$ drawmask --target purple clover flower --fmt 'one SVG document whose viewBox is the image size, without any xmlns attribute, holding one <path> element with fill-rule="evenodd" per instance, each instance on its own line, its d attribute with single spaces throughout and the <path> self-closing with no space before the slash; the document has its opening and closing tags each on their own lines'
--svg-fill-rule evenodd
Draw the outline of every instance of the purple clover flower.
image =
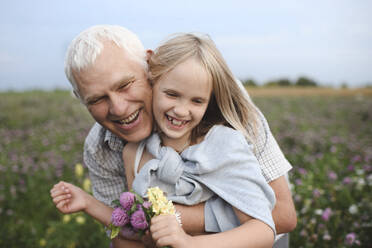
<svg viewBox="0 0 372 248">
<path fill-rule="evenodd" d="M 151 206 L 152 205 L 151 202 L 147 201 L 145 201 L 142 205 L 145 209 L 149 209 Z"/>
<path fill-rule="evenodd" d="M 352 162 L 356 162 L 361 161 L 361 156 L 360 155 L 356 155 L 352 158 Z"/>
<path fill-rule="evenodd" d="M 141 230 L 145 230 L 148 226 L 148 224 L 145 215 L 144 211 L 141 209 L 136 211 L 131 215 L 130 221 L 131 225 L 136 229 Z"/>
<path fill-rule="evenodd" d="M 123 226 L 120 231 L 123 237 L 130 238 L 128 237 L 133 237 L 136 233 L 133 229 L 132 227 L 127 226 Z"/>
<path fill-rule="evenodd" d="M 328 221 L 332 214 L 332 212 L 331 208 L 327 208 L 323 211 L 322 218 L 324 221 Z"/>
<path fill-rule="evenodd" d="M 337 151 L 337 147 L 333 145 L 332 145 L 330 149 L 331 154 L 332 153 L 336 153 Z"/>
<path fill-rule="evenodd" d="M 355 167 L 354 169 L 354 165 L 351 164 L 347 166 L 347 170 L 350 171 L 354 171 Z"/>
<path fill-rule="evenodd" d="M 313 192 L 313 197 L 318 198 L 320 197 L 321 193 L 318 189 L 314 189 Z"/>
<path fill-rule="evenodd" d="M 111 217 L 112 223 L 113 225 L 118 226 L 123 226 L 129 223 L 129 217 L 125 211 L 122 208 L 118 207 L 119 208 L 115 208 L 112 214 L 112 219 Z"/>
<path fill-rule="evenodd" d="M 364 165 L 363 168 L 366 172 L 368 172 L 372 170 L 372 166 L 370 165 Z"/>
<path fill-rule="evenodd" d="M 337 179 L 337 175 L 334 171 L 330 171 L 328 174 L 328 178 L 333 181 Z"/>
<path fill-rule="evenodd" d="M 343 180 L 343 184 L 346 184 L 347 185 L 351 183 L 352 181 L 350 177 L 345 177 Z"/>
<path fill-rule="evenodd" d="M 125 210 L 129 211 L 134 203 L 135 201 L 135 195 L 133 193 L 129 192 L 126 192 L 122 193 L 119 200 L 121 205 L 123 208 Z"/>
<path fill-rule="evenodd" d="M 346 235 L 346 237 L 345 242 L 346 240 L 346 244 L 350 245 L 354 244 L 354 243 L 356 239 L 356 234 L 353 232 Z"/>
<path fill-rule="evenodd" d="M 307 174 L 307 170 L 303 168 L 299 168 L 298 171 L 301 175 L 306 175 Z"/>
</svg>

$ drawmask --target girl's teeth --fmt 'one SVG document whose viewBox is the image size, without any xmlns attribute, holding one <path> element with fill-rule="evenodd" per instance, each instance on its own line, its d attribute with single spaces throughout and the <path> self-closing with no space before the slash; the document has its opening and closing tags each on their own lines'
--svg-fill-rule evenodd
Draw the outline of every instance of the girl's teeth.
<svg viewBox="0 0 372 248">
<path fill-rule="evenodd" d="M 167 119 L 173 124 L 171 125 L 179 126 L 186 123 L 188 121 L 185 121 L 177 120 L 169 116 L 167 116 Z"/>
<path fill-rule="evenodd" d="M 172 122 L 173 125 L 180 126 L 182 123 L 182 121 L 177 120 L 173 119 Z"/>
</svg>

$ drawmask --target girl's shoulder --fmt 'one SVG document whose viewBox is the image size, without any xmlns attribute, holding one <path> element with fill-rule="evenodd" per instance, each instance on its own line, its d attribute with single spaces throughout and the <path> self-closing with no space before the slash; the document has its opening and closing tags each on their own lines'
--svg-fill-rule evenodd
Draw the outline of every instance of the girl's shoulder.
<svg viewBox="0 0 372 248">
<path fill-rule="evenodd" d="M 241 132 L 229 127 L 222 125 L 218 124 L 220 125 L 215 125 L 209 130 L 204 139 L 204 140 L 213 139 L 223 139 L 228 138 L 226 139 L 232 138 L 241 140 L 241 139 L 245 140 L 245 138 L 243 134 Z"/>
<path fill-rule="evenodd" d="M 228 146 L 244 145 L 244 146 L 248 145 L 247 141 L 244 136 L 241 132 L 229 127 L 222 125 L 214 125 L 208 132 L 205 136 L 202 141 L 195 145 L 196 147 L 201 146 L 219 145 Z"/>
</svg>

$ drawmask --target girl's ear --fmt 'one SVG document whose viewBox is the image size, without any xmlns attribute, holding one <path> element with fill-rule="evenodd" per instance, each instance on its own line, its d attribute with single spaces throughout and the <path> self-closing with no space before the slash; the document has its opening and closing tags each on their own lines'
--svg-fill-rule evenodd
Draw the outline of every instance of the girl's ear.
<svg viewBox="0 0 372 248">
<path fill-rule="evenodd" d="M 149 62 L 149 60 L 153 54 L 153 51 L 151 49 L 147 49 L 149 50 L 146 50 L 146 60 L 148 64 Z"/>
</svg>

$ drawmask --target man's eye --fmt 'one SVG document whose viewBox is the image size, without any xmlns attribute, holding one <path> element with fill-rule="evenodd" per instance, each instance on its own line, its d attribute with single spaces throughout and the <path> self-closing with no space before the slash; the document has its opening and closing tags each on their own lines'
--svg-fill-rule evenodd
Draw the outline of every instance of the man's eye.
<svg viewBox="0 0 372 248">
<path fill-rule="evenodd" d="M 101 102 L 103 98 L 99 98 L 95 99 L 89 100 L 87 104 L 89 105 L 93 105 L 97 104 Z"/>
<path fill-rule="evenodd" d="M 134 81 L 130 81 L 126 83 L 121 85 L 118 89 L 121 90 L 128 88 Z"/>
</svg>

